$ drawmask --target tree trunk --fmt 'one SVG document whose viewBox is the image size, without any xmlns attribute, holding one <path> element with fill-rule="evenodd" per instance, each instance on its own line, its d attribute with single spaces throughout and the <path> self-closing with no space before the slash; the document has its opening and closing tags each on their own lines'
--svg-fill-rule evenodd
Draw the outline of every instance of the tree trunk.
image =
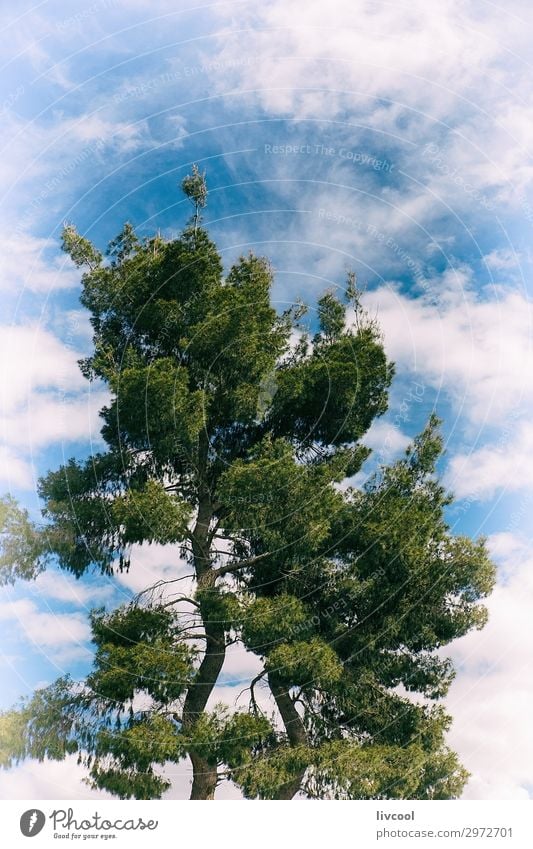
<svg viewBox="0 0 533 849">
<path fill-rule="evenodd" d="M 200 598 L 199 611 L 203 623 L 205 636 L 205 653 L 193 682 L 188 689 L 184 704 L 182 718 L 182 727 L 185 732 L 191 730 L 204 711 L 208 700 L 221 672 L 225 657 L 225 628 L 220 622 L 212 621 L 208 604 Z M 208 542 L 209 526 L 212 515 L 211 505 L 208 498 L 200 499 L 197 519 L 192 536 L 192 544 L 195 570 L 199 589 L 214 589 L 215 577 L 212 569 Z M 193 749 L 189 753 L 193 769 L 193 779 L 190 800 L 213 800 L 218 778 L 216 763 L 211 764 Z"/>
<path fill-rule="evenodd" d="M 269 685 L 282 718 L 290 745 L 294 747 L 308 745 L 307 735 L 301 718 L 298 713 L 286 686 L 282 683 L 276 673 L 270 672 L 268 676 Z M 274 798 L 278 800 L 291 800 L 301 788 L 306 769 L 305 766 L 288 782 L 279 788 Z"/>
<path fill-rule="evenodd" d="M 193 768 L 193 781 L 190 796 L 190 800 L 214 800 L 214 797 L 218 778 L 216 765 L 209 764 L 206 760 L 195 753 L 191 751 L 190 758 Z"/>
<path fill-rule="evenodd" d="M 218 623 L 211 623 L 204 620 L 206 639 L 205 653 L 193 683 L 188 690 L 184 705 L 182 720 L 182 727 L 185 732 L 193 727 L 205 709 L 209 697 L 217 681 L 223 665 L 225 656 L 225 637 L 224 628 Z M 208 763 L 206 759 L 193 751 L 189 752 L 193 768 L 193 781 L 190 799 L 213 799 L 217 781 L 217 767 Z"/>
</svg>

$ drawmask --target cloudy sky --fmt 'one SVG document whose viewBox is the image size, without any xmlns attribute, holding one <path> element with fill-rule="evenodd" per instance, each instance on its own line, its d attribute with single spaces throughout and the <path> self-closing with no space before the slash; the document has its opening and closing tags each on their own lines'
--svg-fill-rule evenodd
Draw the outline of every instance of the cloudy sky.
<svg viewBox="0 0 533 849">
<path fill-rule="evenodd" d="M 458 498 L 448 517 L 457 531 L 486 536 L 500 572 L 487 628 L 458 642 L 451 650 L 460 670 L 448 701 L 455 720 L 450 739 L 472 774 L 465 798 L 527 798 L 533 794 L 533 737 L 526 733 L 533 707 L 532 656 L 533 553 L 530 536 L 533 495 L 533 360 L 531 327 L 533 206 L 531 27 L 527 2 L 388 2 L 377 0 L 270 0 L 193 5 L 193 0 L 19 0 L 0 9 L 0 108 L 1 134 L 0 269 L 2 393 L 1 492 L 12 492 L 37 516 L 36 478 L 69 456 L 83 457 L 101 446 L 97 413 L 106 392 L 82 379 L 75 362 L 91 346 L 88 319 L 79 306 L 79 275 L 57 248 L 61 226 L 71 220 L 103 249 L 128 218 L 143 236 L 159 228 L 169 237 L 181 229 L 190 211 L 177 186 L 195 161 L 207 171 L 210 191 L 206 222 L 228 265 L 248 248 L 271 257 L 276 270 L 275 298 L 280 308 L 299 297 L 312 304 L 324 287 L 343 284 L 347 268 L 354 268 L 366 290 L 366 305 L 380 320 L 388 353 L 398 366 L 388 415 L 373 427 L 367 441 L 382 462 L 396 457 L 434 408 L 443 419 L 447 450 L 441 473 Z M 176 553 L 156 548 L 137 552 L 130 576 L 112 581 L 96 577 L 78 582 L 51 570 L 32 585 L 3 591 L 0 600 L 2 707 L 67 670 L 83 676 L 90 659 L 87 611 L 98 604 L 115 604 L 174 566 Z M 73 763 L 48 765 L 28 764 L 0 777 L 1 798 L 89 797 Z M 219 696 L 232 700 L 240 679 L 254 667 L 249 656 L 231 654 Z M 188 777 L 180 773 L 171 795 L 182 796 Z"/>
</svg>

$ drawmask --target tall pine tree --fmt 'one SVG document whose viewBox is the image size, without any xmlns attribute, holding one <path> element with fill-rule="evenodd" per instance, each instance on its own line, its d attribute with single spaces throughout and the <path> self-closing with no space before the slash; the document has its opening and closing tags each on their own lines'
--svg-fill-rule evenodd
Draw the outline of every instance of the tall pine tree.
<svg viewBox="0 0 533 849">
<path fill-rule="evenodd" d="M 374 419 L 385 412 L 394 367 L 387 360 L 378 326 L 364 312 L 351 274 L 342 300 L 329 290 L 318 301 L 316 332 L 311 336 L 300 327 L 303 306 L 278 314 L 271 303 L 272 270 L 266 258 L 242 256 L 224 277 L 221 258 L 199 218 L 208 196 L 204 177 L 196 168 L 182 184 L 195 209 L 193 219 L 177 239 L 138 239 L 130 223 L 110 244 L 106 258 L 70 225 L 63 230 L 63 248 L 83 271 L 81 299 L 94 329 L 94 351 L 80 366 L 86 378 L 105 381 L 112 399 L 101 412 L 106 450 L 85 462 L 71 461 L 39 482 L 45 521 L 38 531 L 9 499 L 1 503 L 3 557 L 0 566 L 4 580 L 33 576 L 51 559 L 80 578 L 95 567 L 106 573 L 129 567 L 132 544 L 174 544 L 191 566 L 193 591 L 180 592 L 178 553 L 175 579 L 149 587 L 130 604 L 111 611 L 93 610 L 91 621 L 95 651 L 93 668 L 84 682 L 64 677 L 0 717 L 0 760 L 6 767 L 27 757 L 60 759 L 76 751 L 93 785 L 125 798 L 158 798 L 168 786 L 162 766 L 189 757 L 193 770 L 191 799 L 212 799 L 218 782 L 230 777 L 248 798 L 289 799 L 300 793 L 319 798 L 453 798 L 460 794 L 467 775 L 444 741 L 450 719 L 439 704 L 453 677 L 453 667 L 439 649 L 486 621 L 479 600 L 493 588 L 494 570 L 483 543 L 451 534 L 444 515 L 450 499 L 436 477 L 435 465 L 443 448 L 434 417 L 401 460 L 378 470 L 362 490 L 338 485 L 358 472 L 369 455 L 363 438 Z M 238 643 L 257 656 L 261 672 L 250 682 L 248 707 L 207 709 L 230 643 Z M 272 695 L 272 711 L 266 711 L 258 694 L 261 687 Z"/>
</svg>

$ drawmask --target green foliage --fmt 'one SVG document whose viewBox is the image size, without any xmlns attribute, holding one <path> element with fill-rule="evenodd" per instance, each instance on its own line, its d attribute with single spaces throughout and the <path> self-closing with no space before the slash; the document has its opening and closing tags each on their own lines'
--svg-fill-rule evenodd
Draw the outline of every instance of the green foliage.
<svg viewBox="0 0 533 849">
<path fill-rule="evenodd" d="M 172 494 L 167 493 L 164 487 L 157 481 L 148 480 L 143 488 L 139 490 L 131 489 L 122 496 L 118 496 L 113 502 L 111 509 L 114 520 L 123 530 L 122 538 L 125 543 L 157 542 L 161 544 L 167 544 L 182 540 L 191 517 L 191 507 Z"/>
<path fill-rule="evenodd" d="M 289 685 L 297 685 L 304 689 L 312 687 L 324 690 L 341 679 L 343 669 L 338 657 L 333 648 L 319 638 L 314 638 L 308 641 L 300 641 L 290 644 L 283 644 L 276 647 L 269 653 L 266 668 L 275 671 L 282 681 Z"/>
<path fill-rule="evenodd" d="M 300 635 L 311 627 L 309 614 L 301 600 L 284 593 L 272 598 L 259 597 L 244 608 L 241 634 L 244 643 L 249 649 L 258 653 L 265 654 L 278 644 Z"/>
<path fill-rule="evenodd" d="M 281 788 L 303 769 L 304 770 L 308 767 L 313 756 L 312 749 L 304 746 L 292 747 L 286 744 L 276 746 L 272 751 L 254 758 L 241 767 L 234 770 L 232 774 L 232 779 L 240 788 L 246 798 L 270 800 L 276 799 Z"/>
<path fill-rule="evenodd" d="M 86 265 L 93 269 L 97 267 L 102 261 L 102 255 L 92 244 L 89 240 L 81 236 L 77 231 L 74 225 L 68 224 L 64 228 L 62 234 L 62 246 L 64 251 L 68 253 L 74 264 L 78 267 Z"/>
<path fill-rule="evenodd" d="M 200 210 L 206 206 L 208 192 L 205 177 L 205 171 L 202 175 L 195 163 L 192 169 L 192 174 L 185 177 L 182 181 L 181 186 L 182 190 L 194 206 L 195 210 L 194 219 L 194 232 L 196 234 L 200 218 Z"/>
<path fill-rule="evenodd" d="M 312 556 L 329 536 L 332 520 L 342 504 L 342 497 L 331 484 L 344 476 L 336 466 L 329 464 L 305 465 L 297 461 L 292 447 L 287 440 L 264 438 L 246 460 L 238 459 L 220 476 L 217 495 L 225 510 L 226 528 L 235 532 L 245 529 L 246 534 L 273 552 L 273 559 L 287 557 L 289 553 L 297 554 L 302 558 Z"/>
<path fill-rule="evenodd" d="M 0 584 L 12 584 L 18 579 L 34 579 L 45 566 L 46 544 L 43 536 L 31 521 L 27 511 L 19 507 L 14 498 L 5 495 L 0 501 Z"/>
<path fill-rule="evenodd" d="M 93 671 L 87 679 L 88 686 L 103 698 L 123 708 L 126 703 L 132 700 L 136 692 L 147 691 L 156 703 L 163 705 L 174 702 L 183 694 L 193 677 L 194 650 L 178 640 L 172 612 L 165 608 L 146 609 L 135 607 L 117 610 L 107 615 L 101 611 L 92 614 L 93 639 L 97 647 Z"/>
<path fill-rule="evenodd" d="M 181 186 L 184 193 L 193 203 L 197 207 L 205 207 L 208 193 L 205 178 L 205 174 L 200 173 L 197 165 L 193 164 L 193 174 L 185 177 L 182 181 Z"/>
<path fill-rule="evenodd" d="M 264 655 L 266 670 L 273 670 L 289 689 L 297 686 L 307 737 L 319 759 L 308 753 L 304 771 L 293 762 L 293 776 L 302 773 L 302 784 L 309 794 L 337 798 L 453 798 L 460 794 L 467 776 L 443 742 L 449 719 L 443 711 L 399 696 L 398 686 L 435 700 L 445 695 L 455 672 L 449 659 L 432 654 L 455 638 L 484 623 L 487 614 L 478 602 L 492 590 L 495 572 L 483 542 L 451 535 L 443 514 L 451 499 L 435 477 L 435 466 L 442 449 L 437 420 L 433 418 L 402 459 L 377 473 L 362 491 L 349 490 L 340 505 L 328 506 L 329 528 L 313 549 L 314 557 L 302 566 L 299 547 L 289 547 L 292 533 L 289 503 L 300 517 L 299 492 L 291 480 L 290 498 L 281 497 L 285 550 L 269 560 L 270 570 L 258 564 L 251 582 L 259 596 L 251 606 L 259 615 L 243 622 L 243 638 L 249 647 Z M 249 534 L 270 542 L 275 515 L 269 500 L 249 497 L 239 509 L 241 527 L 250 527 Z M 268 766 L 260 762 L 249 772 L 245 793 L 276 794 L 286 775 L 287 766 L 282 753 L 277 752 Z M 339 758 L 337 772 L 325 768 L 324 749 L 340 737 L 351 743 L 345 758 Z M 289 465 L 288 454 L 283 455 L 278 478 L 282 493 L 285 474 L 305 474 Z M 290 621 L 294 609 L 307 618 L 308 635 L 301 632 L 301 620 Z M 265 479 L 254 458 L 250 463 L 258 486 Z M 305 526 L 320 517 L 320 506 L 312 519 L 303 506 Z M 269 786 L 254 784 L 264 767 Z M 238 485 L 247 485 L 238 462 L 231 471 L 238 470 Z M 363 754 L 356 759 L 360 740 L 370 739 Z M 307 484 L 307 504 L 317 487 Z M 350 773 L 350 761 L 360 772 Z M 410 753 L 406 760 L 399 756 L 406 751 Z M 417 766 L 411 773 L 405 764 Z"/>
<path fill-rule="evenodd" d="M 217 706 L 214 711 L 210 712 L 204 711 L 202 715 L 197 719 L 192 728 L 188 729 L 186 740 L 189 747 L 193 750 L 209 764 L 216 765 L 219 759 L 219 753 L 218 748 L 227 720 L 227 709 L 223 706 Z"/>
<path fill-rule="evenodd" d="M 373 419 L 387 411 L 387 392 L 393 373 L 393 367 L 388 363 L 376 328 L 372 324 L 363 325 L 355 333 L 349 330 L 341 335 L 335 329 L 335 319 L 324 317 L 327 329 L 324 336 L 317 339 L 310 356 L 303 356 L 280 369 L 277 379 L 278 388 L 273 400 L 268 421 L 274 435 L 299 439 L 302 444 L 342 445 L 359 440 L 369 427 Z"/>
<path fill-rule="evenodd" d="M 318 301 L 318 315 L 321 334 L 317 336 L 317 341 L 321 340 L 321 335 L 329 342 L 339 339 L 343 331 L 345 319 L 345 306 L 339 302 L 332 291 L 327 291 Z"/>
<path fill-rule="evenodd" d="M 428 755 L 421 746 L 413 744 L 403 748 L 380 745 L 358 745 L 348 740 L 329 742 L 316 751 L 308 779 L 308 791 L 311 796 L 321 797 L 326 793 L 333 799 L 451 799 L 460 795 L 467 777 L 466 771 L 458 764 L 456 756 L 445 748 L 439 753 Z"/>
<path fill-rule="evenodd" d="M 44 530 L 39 538 L 46 543 L 48 552 L 56 555 L 62 567 L 80 576 L 93 563 L 99 565 L 103 572 L 110 572 L 117 561 L 120 569 L 128 567 L 129 562 L 125 554 L 129 545 L 135 542 L 148 542 L 169 543 L 183 541 L 191 514 L 191 506 L 174 493 L 168 492 L 162 483 L 133 470 L 128 477 L 123 464 L 116 466 L 114 456 L 97 455 L 82 465 L 73 459 L 56 472 L 50 473 L 40 483 L 39 492 L 47 504 L 43 515 L 52 521 Z"/>
<path fill-rule="evenodd" d="M 110 242 L 106 254 L 110 256 L 115 264 L 121 263 L 135 251 L 140 249 L 140 244 L 133 227 L 130 222 L 126 222 L 120 234 L 115 239 Z"/>
<path fill-rule="evenodd" d="M 110 756 L 119 761 L 123 769 L 134 769 L 146 773 L 154 763 L 162 765 L 167 761 L 177 761 L 185 755 L 186 750 L 175 722 L 168 718 L 156 714 L 132 720 L 122 729 L 102 728 L 97 735 L 95 747 L 96 754 L 104 758 Z"/>
<path fill-rule="evenodd" d="M 0 766 L 8 768 L 22 760 L 26 756 L 25 737 L 27 724 L 30 718 L 27 712 L 23 709 L 14 709 L 0 713 Z"/>
<path fill-rule="evenodd" d="M 70 679 L 66 676 L 57 680 L 53 685 L 36 691 L 31 699 L 23 701 L 17 709 L 0 714 L 0 764 L 6 768 L 28 757 L 43 761 L 44 759 L 61 760 L 67 755 L 76 752 L 78 748 L 75 731 L 81 729 L 81 724 L 76 728 L 77 709 L 80 703 L 80 696 L 73 691 Z"/>
<path fill-rule="evenodd" d="M 349 738 L 325 742 L 318 746 L 291 746 L 276 743 L 271 749 L 255 751 L 254 757 L 232 771 L 232 778 L 247 798 L 278 799 L 280 789 L 299 773 L 304 772 L 302 787 L 308 797 L 317 798 L 365 800 L 378 799 L 421 799 L 434 800 L 459 798 L 469 774 L 458 762 L 457 756 L 439 741 L 440 746 L 429 752 L 416 742 L 403 747 L 373 743 L 360 743 Z"/>
<path fill-rule="evenodd" d="M 126 769 L 120 769 L 113 767 L 103 767 L 99 765 L 91 768 L 90 777 L 87 782 L 92 788 L 106 791 L 122 799 L 128 799 L 132 798 L 143 800 L 158 799 L 171 786 L 171 782 L 154 773 L 151 769 L 145 772 L 140 771 L 136 768 Z"/>
</svg>

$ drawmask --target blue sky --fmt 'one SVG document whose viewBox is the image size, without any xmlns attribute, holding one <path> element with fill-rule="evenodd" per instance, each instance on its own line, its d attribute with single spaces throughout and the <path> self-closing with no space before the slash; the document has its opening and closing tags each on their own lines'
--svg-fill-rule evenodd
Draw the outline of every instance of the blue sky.
<svg viewBox="0 0 533 849">
<path fill-rule="evenodd" d="M 393 459 L 435 408 L 444 421 L 447 451 L 441 474 L 459 498 L 448 514 L 456 531 L 486 535 L 499 567 L 499 585 L 491 601 L 491 624 L 451 648 L 460 670 L 449 699 L 456 721 L 450 738 L 473 775 L 465 795 L 470 798 L 526 798 L 533 783 L 533 742 L 523 739 L 533 704 L 533 690 L 525 673 L 533 648 L 528 616 L 533 595 L 530 534 L 533 497 L 532 265 L 533 203 L 531 52 L 526 3 L 459 2 L 394 4 L 362 0 L 233 2 L 192 6 L 184 0 L 98 0 L 68 3 L 43 1 L 0 10 L 0 115 L 1 127 L 0 276 L 3 433 L 0 448 L 0 485 L 36 512 L 35 478 L 67 457 L 85 455 L 100 447 L 97 411 L 106 398 L 103 388 L 84 383 L 75 362 L 90 346 L 90 327 L 79 305 L 79 275 L 57 248 L 62 222 L 71 220 L 103 249 L 128 219 L 145 235 L 159 228 L 168 237 L 180 230 L 191 212 L 178 187 L 194 161 L 207 171 L 210 193 L 205 219 L 227 265 L 249 248 L 269 256 L 277 273 L 274 297 L 281 308 L 299 296 L 312 305 L 323 288 L 343 284 L 347 268 L 355 269 L 383 329 L 386 349 L 398 365 L 388 415 L 373 427 L 367 441 L 379 459 Z M 172 569 L 173 551 L 139 550 L 129 576 L 107 581 L 97 576 L 77 583 L 51 571 L 34 584 L 4 591 L 0 599 L 2 701 L 5 705 L 67 669 L 81 675 L 89 660 L 87 610 L 98 604 L 113 604 L 141 589 L 147 575 Z M 62 796 L 61 787 L 79 786 L 77 769 L 70 763 L 53 766 L 26 765 L 0 780 L 2 798 Z M 251 658 L 234 654 L 225 673 L 228 683 L 247 676 Z M 230 701 L 235 688 L 227 686 L 220 693 Z M 185 778 L 180 777 L 173 793 L 179 797 Z"/>
</svg>

